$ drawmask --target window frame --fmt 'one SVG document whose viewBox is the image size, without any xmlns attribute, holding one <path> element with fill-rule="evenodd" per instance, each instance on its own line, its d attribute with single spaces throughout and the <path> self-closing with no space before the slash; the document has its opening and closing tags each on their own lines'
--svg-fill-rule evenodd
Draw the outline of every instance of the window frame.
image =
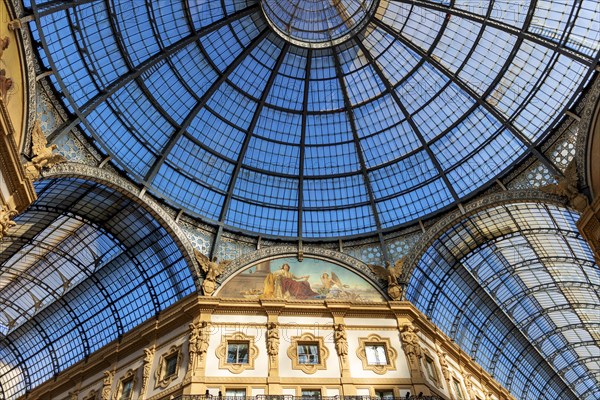
<svg viewBox="0 0 600 400">
<path fill-rule="evenodd" d="M 137 375 L 138 370 L 129 369 L 119 380 L 117 392 L 114 398 L 118 400 L 132 400 L 134 391 L 135 391 L 135 387 L 137 380 Z M 130 391 L 126 397 L 124 391 L 127 384 L 131 384 Z"/>
<path fill-rule="evenodd" d="M 183 356 L 182 347 L 180 344 L 179 346 L 172 346 L 164 353 L 160 355 L 158 366 L 155 372 L 155 389 L 161 388 L 163 389 L 168 387 L 172 382 L 178 378 Z M 168 360 L 168 359 L 175 358 L 175 372 L 168 375 L 167 365 Z"/>
<path fill-rule="evenodd" d="M 297 346 L 297 355 L 299 364 L 316 365 L 320 364 L 319 343 L 317 342 L 299 342 Z M 314 350 L 306 353 L 301 352 L 300 350 L 305 348 Z M 309 358 L 303 361 L 302 358 L 304 358 L 307 357 Z M 311 362 L 311 357 L 315 358 Z"/>
<path fill-rule="evenodd" d="M 227 364 L 248 364 L 250 356 L 249 354 L 250 344 L 248 340 L 243 340 L 237 341 L 233 340 L 227 342 Z M 240 345 L 245 345 L 245 360 L 240 360 Z M 231 355 L 230 349 L 232 346 L 236 346 L 235 359 L 231 360 L 229 356 Z"/>
<path fill-rule="evenodd" d="M 255 343 L 255 337 L 247 335 L 241 332 L 234 332 L 233 334 L 221 336 L 221 342 L 217 348 L 215 353 L 219 361 L 219 369 L 226 369 L 235 374 L 238 374 L 246 370 L 251 370 L 255 369 L 255 361 L 259 354 L 259 350 Z M 236 362 L 229 362 L 229 345 L 242 344 L 247 343 L 248 347 L 247 356 L 248 360 L 244 363 Z M 237 358 L 235 361 L 239 361 Z"/>
<path fill-rule="evenodd" d="M 291 337 L 291 344 L 286 352 L 292 363 L 292 369 L 300 370 L 307 374 L 313 374 L 318 370 L 328 369 L 326 363 L 329 356 L 329 351 L 325 345 L 323 337 L 319 336 L 318 337 L 310 333 L 304 333 L 300 336 L 295 336 Z M 299 358 L 298 345 L 316 345 L 318 350 L 318 363 L 306 363 L 300 362 Z"/>
<path fill-rule="evenodd" d="M 376 334 L 372 334 L 368 336 L 359 338 L 359 345 L 356 351 L 356 355 L 362 362 L 363 370 L 369 370 L 379 375 L 383 375 L 389 371 L 396 371 L 396 361 L 398 354 L 392 345 L 390 338 L 380 336 Z M 367 348 L 370 346 L 380 346 L 384 349 L 387 363 L 386 364 L 380 363 L 370 363 L 367 353 Z"/>
</svg>

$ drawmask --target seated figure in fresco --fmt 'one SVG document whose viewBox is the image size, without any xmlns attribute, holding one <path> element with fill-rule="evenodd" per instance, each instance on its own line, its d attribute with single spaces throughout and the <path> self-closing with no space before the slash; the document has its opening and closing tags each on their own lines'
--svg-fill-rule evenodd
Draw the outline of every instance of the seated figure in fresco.
<svg viewBox="0 0 600 400">
<path fill-rule="evenodd" d="M 310 276 L 308 275 L 297 277 L 290 272 L 290 267 L 287 263 L 282 265 L 280 269 L 267 275 L 264 281 L 262 298 L 274 298 L 281 299 L 285 298 L 300 299 L 308 299 L 316 296 L 319 294 L 312 290 L 308 281 Z"/>
</svg>

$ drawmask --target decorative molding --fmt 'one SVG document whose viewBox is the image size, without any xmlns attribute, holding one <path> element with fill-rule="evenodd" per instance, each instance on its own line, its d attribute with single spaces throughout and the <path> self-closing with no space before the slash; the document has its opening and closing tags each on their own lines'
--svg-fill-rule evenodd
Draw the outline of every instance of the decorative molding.
<svg viewBox="0 0 600 400">
<path fill-rule="evenodd" d="M 417 334 L 420 330 L 416 328 L 410 324 L 405 324 L 401 330 L 401 334 L 402 346 L 405 354 L 408 359 L 410 368 L 419 372 L 421 371 L 420 366 L 420 360 L 423 356 L 419 338 Z"/>
<path fill-rule="evenodd" d="M 279 352 L 280 340 L 279 332 L 277 324 L 274 322 L 269 322 L 267 325 L 267 352 L 269 356 L 270 366 L 271 369 L 275 369 L 278 368 L 278 356 Z"/>
<path fill-rule="evenodd" d="M 110 400 L 112 384 L 114 379 L 114 372 L 112 371 L 104 371 L 104 375 L 101 395 L 101 399 L 104 400 Z"/>
<path fill-rule="evenodd" d="M 423 357 L 422 359 L 425 364 L 425 369 L 428 377 L 435 385 L 439 387 L 443 387 L 442 379 L 440 377 L 435 359 L 432 353 L 428 348 L 423 348 Z M 427 366 L 431 362 L 431 367 L 432 371 L 430 372 Z"/>
<path fill-rule="evenodd" d="M 396 361 L 398 354 L 396 350 L 391 345 L 390 338 L 383 338 L 376 334 L 372 334 L 367 337 L 359 337 L 359 346 L 356 352 L 358 357 L 362 362 L 363 370 L 370 370 L 377 374 L 382 375 L 390 371 L 396 370 Z M 377 364 L 379 365 L 369 364 L 366 353 L 366 347 L 370 345 L 381 345 L 385 347 L 387 362 L 385 365 Z"/>
<path fill-rule="evenodd" d="M 577 169 L 580 171 L 588 171 L 587 152 L 588 146 L 590 143 L 592 133 L 591 130 L 592 125 L 595 121 L 597 108 L 600 101 L 600 76 L 598 76 L 591 86 L 591 87 L 584 101 L 583 111 L 581 115 L 581 119 L 579 125 L 579 130 L 577 138 L 576 153 L 575 158 L 577 165 Z M 583 187 L 588 186 L 587 177 L 588 174 L 584 172 L 579 174 L 579 184 Z"/>
<path fill-rule="evenodd" d="M 189 324 L 189 344 L 188 348 L 189 356 L 188 374 L 192 376 L 200 366 L 204 359 L 208 348 L 210 336 L 210 327 L 207 321 L 201 321 L 196 324 L 192 323 Z"/>
<path fill-rule="evenodd" d="M 147 389 L 155 353 L 155 346 L 153 345 L 152 347 L 143 349 L 145 355 L 143 360 L 142 379 L 142 385 L 140 391 L 140 397 L 143 397 L 145 394 Z"/>
<path fill-rule="evenodd" d="M 119 380 L 117 390 L 114 395 L 113 400 L 132 400 L 134 392 L 137 381 L 137 370 L 129 369 Z M 132 380 L 132 386 L 129 398 L 123 398 L 122 396 L 124 385 L 128 380 Z"/>
<path fill-rule="evenodd" d="M 215 352 L 216 355 L 219 360 L 219 369 L 227 369 L 230 373 L 238 374 L 246 370 L 254 370 L 255 361 L 258 356 L 259 350 L 255 344 L 255 340 L 254 336 L 248 336 L 241 332 L 236 332 L 229 335 L 223 336 L 220 344 L 217 348 Z M 228 363 L 227 359 L 228 355 L 228 347 L 230 343 L 248 343 L 248 363 Z"/>
<path fill-rule="evenodd" d="M 300 370 L 307 374 L 313 374 L 318 370 L 322 370 L 326 369 L 326 362 L 329 355 L 329 350 L 325 347 L 323 337 L 317 337 L 310 333 L 304 333 L 300 336 L 294 336 L 290 338 L 291 344 L 287 351 L 287 355 L 292 361 L 292 369 L 296 370 Z M 319 362 L 315 364 L 308 364 L 300 363 L 298 357 L 298 344 L 316 344 L 319 352 Z"/>
<path fill-rule="evenodd" d="M 175 222 L 170 214 L 154 200 L 148 196 L 139 196 L 140 192 L 140 188 L 127 180 L 108 170 L 95 167 L 83 164 L 67 162 L 67 163 L 58 164 L 46 171 L 42 172 L 42 179 L 60 178 L 69 177 L 81 178 L 103 184 L 118 191 L 142 206 L 156 218 L 166 230 L 170 233 L 177 244 L 188 263 L 198 291 L 201 289 L 200 280 L 201 276 L 197 262 L 195 258 L 193 246 L 185 234 Z"/>
<path fill-rule="evenodd" d="M 25 63 L 24 69 L 25 73 L 23 77 L 26 83 L 24 88 L 27 92 L 25 97 L 27 102 L 27 121 L 24 128 L 25 136 L 23 143 L 23 148 L 29 148 L 30 144 L 31 136 L 37 116 L 36 78 L 36 58 L 33 51 L 32 40 L 30 34 L 29 29 L 19 29 L 14 31 L 15 35 L 21 43 L 21 50 Z M 24 9 L 22 0 L 9 0 L 7 4 L 10 11 L 11 7 L 14 15 L 9 17 L 10 20 L 23 18 L 27 14 Z"/>
<path fill-rule="evenodd" d="M 160 357 L 159 361 L 158 366 L 155 372 L 155 389 L 160 388 L 164 389 L 168 387 L 174 380 L 178 378 L 180 369 L 181 362 L 183 358 L 182 347 L 181 345 L 178 346 L 172 345 L 166 353 L 163 353 Z M 176 368 L 174 373 L 170 375 L 167 375 L 167 360 L 174 355 L 177 359 L 176 360 Z"/>
</svg>

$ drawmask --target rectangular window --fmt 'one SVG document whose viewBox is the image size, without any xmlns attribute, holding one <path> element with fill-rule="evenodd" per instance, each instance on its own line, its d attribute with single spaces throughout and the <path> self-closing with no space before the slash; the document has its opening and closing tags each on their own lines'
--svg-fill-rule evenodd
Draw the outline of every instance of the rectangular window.
<svg viewBox="0 0 600 400">
<path fill-rule="evenodd" d="M 298 348 L 298 364 L 319 364 L 319 348 L 317 343 L 298 343 L 297 350 Z"/>
<path fill-rule="evenodd" d="M 464 399 L 460 386 L 460 382 L 455 379 L 453 379 L 453 384 L 456 396 L 458 400 L 464 400 Z"/>
<path fill-rule="evenodd" d="M 380 400 L 390 400 L 394 398 L 394 394 L 392 390 L 376 390 L 375 392 L 375 396 Z"/>
<path fill-rule="evenodd" d="M 165 373 L 164 377 L 167 378 L 172 376 L 176 374 L 177 370 L 177 365 L 179 353 L 178 352 L 176 353 L 171 355 L 165 358 Z"/>
<path fill-rule="evenodd" d="M 229 342 L 228 344 L 227 363 L 232 364 L 247 364 L 249 361 L 249 342 Z"/>
<path fill-rule="evenodd" d="M 321 391 L 317 389 L 302 389 L 301 393 L 302 397 L 313 398 L 320 398 L 321 396 Z"/>
<path fill-rule="evenodd" d="M 133 378 L 130 378 L 123 381 L 122 382 L 122 389 L 121 393 L 120 400 L 130 400 L 132 395 L 133 383 Z"/>
<path fill-rule="evenodd" d="M 382 344 L 369 344 L 365 346 L 366 357 L 368 365 L 388 365 L 386 346 Z"/>
<path fill-rule="evenodd" d="M 438 376 L 436 372 L 434 361 L 430 357 L 426 356 L 425 357 L 425 363 L 427 371 L 427 373 L 430 379 L 435 382 L 438 382 Z"/>
<path fill-rule="evenodd" d="M 245 398 L 246 396 L 246 390 L 244 389 L 226 389 L 225 394 L 226 397 L 229 398 Z"/>
</svg>

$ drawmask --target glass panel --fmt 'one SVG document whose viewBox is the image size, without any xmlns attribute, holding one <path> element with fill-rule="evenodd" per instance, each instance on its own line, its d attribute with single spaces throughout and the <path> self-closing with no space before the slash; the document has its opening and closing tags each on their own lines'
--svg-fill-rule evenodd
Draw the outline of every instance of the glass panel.
<svg viewBox="0 0 600 400">
<path fill-rule="evenodd" d="M 239 343 L 228 343 L 228 350 L 227 363 L 234 364 L 248 364 L 248 359 L 249 353 L 248 355 L 249 346 L 248 342 L 243 342 Z"/>
<path fill-rule="evenodd" d="M 302 397 L 319 398 L 321 397 L 321 391 L 317 389 L 302 389 L 301 393 Z"/>
<path fill-rule="evenodd" d="M 122 391 L 121 395 L 120 400 L 128 400 L 131 398 L 133 389 L 133 377 L 122 382 Z"/>
<path fill-rule="evenodd" d="M 370 365 L 386 365 L 388 364 L 385 345 L 379 345 L 366 345 L 365 349 L 367 357 L 367 363 Z"/>
<path fill-rule="evenodd" d="M 298 362 L 301 364 L 319 364 L 319 349 L 318 344 L 298 344 Z"/>
<path fill-rule="evenodd" d="M 178 353 L 175 354 L 170 356 L 166 358 L 165 363 L 165 376 L 168 377 L 173 375 L 176 373 L 178 357 Z"/>
</svg>

